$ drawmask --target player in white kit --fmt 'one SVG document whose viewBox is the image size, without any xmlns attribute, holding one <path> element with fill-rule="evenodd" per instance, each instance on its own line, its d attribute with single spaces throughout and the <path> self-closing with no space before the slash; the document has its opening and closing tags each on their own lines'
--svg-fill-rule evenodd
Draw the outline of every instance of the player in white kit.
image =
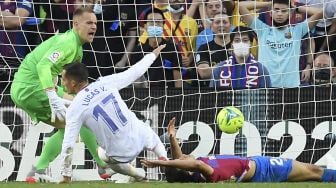
<svg viewBox="0 0 336 188">
<path fill-rule="evenodd" d="M 133 160 L 145 149 L 153 151 L 161 159 L 167 159 L 167 153 L 164 146 L 155 132 L 147 125 L 136 117 L 136 115 L 129 109 L 119 94 L 119 90 L 128 86 L 145 73 L 157 57 L 165 45 L 161 45 L 151 53 L 146 55 L 142 60 L 124 72 L 99 78 L 95 83 L 88 84 L 88 72 L 86 67 L 81 63 L 75 63 L 65 66 L 62 75 L 62 81 L 68 92 L 76 95 L 66 113 L 66 124 L 61 156 L 63 160 L 62 167 L 63 183 L 70 182 L 72 174 L 72 159 L 73 149 L 81 127 L 83 125 L 89 128 L 96 135 L 99 146 L 106 151 L 105 155 L 108 163 L 115 172 L 131 176 L 137 179 L 143 179 L 146 177 L 144 171 L 139 171 L 128 163 Z"/>
</svg>

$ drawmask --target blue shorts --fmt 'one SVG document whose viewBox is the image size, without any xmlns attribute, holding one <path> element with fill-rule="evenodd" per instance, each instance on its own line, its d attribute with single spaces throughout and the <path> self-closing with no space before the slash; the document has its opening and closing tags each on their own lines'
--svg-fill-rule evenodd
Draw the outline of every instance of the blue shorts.
<svg viewBox="0 0 336 188">
<path fill-rule="evenodd" d="M 255 156 L 256 157 L 252 157 L 249 159 L 255 161 L 256 165 L 256 170 L 254 175 L 251 180 L 251 182 L 284 182 L 288 180 L 288 177 L 292 169 L 293 164 L 293 160 L 291 159 L 287 159 L 275 157 Z"/>
</svg>

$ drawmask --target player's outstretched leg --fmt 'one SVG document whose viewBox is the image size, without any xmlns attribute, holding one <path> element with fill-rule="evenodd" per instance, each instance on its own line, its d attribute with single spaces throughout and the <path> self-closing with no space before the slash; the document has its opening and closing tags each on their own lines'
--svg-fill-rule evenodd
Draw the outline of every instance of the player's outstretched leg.
<svg viewBox="0 0 336 188">
<path fill-rule="evenodd" d="M 130 164 L 128 163 L 113 163 L 108 165 L 112 168 L 113 172 L 114 171 L 121 174 L 127 175 L 134 178 L 135 181 L 147 181 L 146 175 L 145 171 L 141 168 L 136 168 Z"/>
<path fill-rule="evenodd" d="M 168 160 L 167 155 L 167 153 L 164 146 L 161 142 L 158 142 L 157 144 L 152 150 L 158 157 L 160 160 Z"/>
<path fill-rule="evenodd" d="M 59 129 L 56 133 L 51 136 L 43 147 L 42 152 L 36 164 L 31 170 L 28 174 L 26 178 L 26 181 L 30 183 L 37 182 L 43 177 L 47 177 L 45 178 L 47 179 L 51 179 L 51 176 L 50 178 L 45 176 L 45 170 L 54 159 L 58 156 L 61 151 L 62 143 L 64 135 L 64 129 Z M 39 176 L 42 175 L 44 176 Z"/>
<path fill-rule="evenodd" d="M 142 135 L 143 135 L 149 138 L 146 141 L 145 148 L 155 153 L 156 156 L 161 160 L 167 160 L 167 153 L 166 149 L 158 135 L 147 125 L 145 125 L 144 124 L 143 129 L 139 130 L 142 131 Z"/>
<path fill-rule="evenodd" d="M 108 163 L 108 166 L 112 168 L 114 174 L 117 173 L 118 173 L 130 176 L 130 177 L 134 178 L 135 181 L 147 181 L 146 176 L 146 174 L 144 170 L 139 168 L 135 168 L 135 167 L 128 163 L 121 163 L 113 159 L 106 156 L 106 152 L 103 148 L 99 147 L 97 151 L 98 154 L 101 159 L 107 163 Z"/>
<path fill-rule="evenodd" d="M 288 180 L 297 182 L 300 181 L 313 181 L 332 182 L 336 182 L 336 170 L 328 169 L 323 168 L 316 165 L 294 161 L 293 162 L 293 167 L 291 172 L 289 175 Z"/>
<path fill-rule="evenodd" d="M 92 131 L 87 128 L 83 126 L 80 131 L 80 135 L 83 141 L 84 142 L 93 158 L 96 162 L 98 166 L 98 173 L 102 179 L 107 179 L 111 177 L 114 174 L 112 170 L 108 169 L 107 165 L 103 160 L 99 158 L 97 151 L 98 147 L 95 135 L 92 132 Z"/>
</svg>

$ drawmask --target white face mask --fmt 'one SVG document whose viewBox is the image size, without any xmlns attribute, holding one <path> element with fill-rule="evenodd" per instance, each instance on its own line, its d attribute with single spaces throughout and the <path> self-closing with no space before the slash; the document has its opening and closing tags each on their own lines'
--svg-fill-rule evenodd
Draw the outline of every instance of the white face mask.
<svg viewBox="0 0 336 188">
<path fill-rule="evenodd" d="M 97 3 L 96 3 L 93 8 L 94 13 L 97 14 L 102 14 L 103 10 L 102 5 Z"/>
<path fill-rule="evenodd" d="M 178 9 L 177 10 L 173 8 L 171 8 L 173 7 L 169 5 L 167 8 L 168 10 L 174 14 L 182 12 L 184 9 L 184 7 L 182 6 Z"/>
<path fill-rule="evenodd" d="M 233 51 L 236 56 L 241 57 L 245 57 L 249 55 L 250 53 L 250 45 L 246 43 L 240 42 L 239 43 L 235 43 L 231 44 L 233 45 Z"/>
</svg>

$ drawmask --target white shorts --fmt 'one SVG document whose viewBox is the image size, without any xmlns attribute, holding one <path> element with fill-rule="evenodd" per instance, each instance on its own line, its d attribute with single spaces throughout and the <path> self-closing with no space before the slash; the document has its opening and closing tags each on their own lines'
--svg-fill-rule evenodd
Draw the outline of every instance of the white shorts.
<svg viewBox="0 0 336 188">
<path fill-rule="evenodd" d="M 111 159 L 111 161 L 125 163 L 133 161 L 143 150 L 153 150 L 158 144 L 162 144 L 160 139 L 158 135 L 151 129 L 151 127 L 146 124 L 142 122 L 136 125 L 137 127 L 133 129 L 131 134 L 133 134 L 128 138 L 127 145 L 125 142 L 125 146 L 118 146 L 118 148 L 114 148 L 110 151 L 107 151 L 106 154 L 107 158 Z M 120 153 L 117 155 L 112 155 L 115 153 Z"/>
</svg>

